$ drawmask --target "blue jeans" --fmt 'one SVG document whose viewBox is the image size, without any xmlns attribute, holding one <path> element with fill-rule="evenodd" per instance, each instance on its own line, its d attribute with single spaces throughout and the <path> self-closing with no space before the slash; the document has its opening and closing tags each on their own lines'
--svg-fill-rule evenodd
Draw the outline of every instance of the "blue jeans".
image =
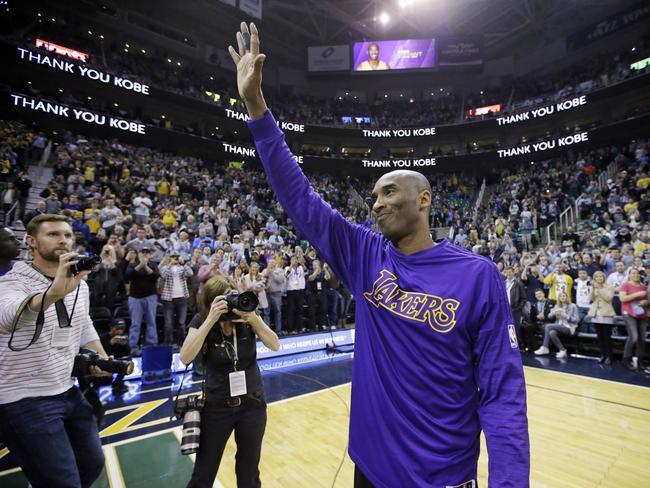
<svg viewBox="0 0 650 488">
<path fill-rule="evenodd" d="M 178 343 L 183 343 L 185 336 L 186 322 L 188 302 L 188 298 L 175 298 L 169 301 L 163 300 L 165 322 L 164 329 L 164 343 L 169 344 L 174 343 L 174 315 L 176 311 L 177 322 L 176 333 L 177 337 L 176 339 Z"/>
<path fill-rule="evenodd" d="M 589 308 L 587 307 L 578 307 L 579 319 L 579 324 L 582 324 L 582 332 L 594 333 L 596 332 L 595 327 L 590 321 L 584 322 L 584 318 L 588 316 Z"/>
<path fill-rule="evenodd" d="M 99 477 L 104 465 L 104 457 L 92 408 L 77 388 L 73 387 L 64 393 L 52 396 L 27 398 L 7 404 L 0 405 L 0 439 L 5 443 L 20 465 L 33 488 L 58 487 L 88 487 Z"/>
<path fill-rule="evenodd" d="M 269 310 L 269 318 L 270 316 L 270 310 L 273 309 L 275 325 L 275 331 L 278 335 L 281 331 L 282 323 L 282 292 L 267 292 L 267 296 L 269 303 L 269 307 L 266 309 Z M 268 322 L 266 324 L 270 326 Z"/>
<path fill-rule="evenodd" d="M 145 345 L 154 345 L 158 343 L 156 323 L 156 311 L 158 300 L 158 295 L 152 295 L 142 298 L 128 297 L 128 304 L 131 321 L 131 325 L 129 333 L 129 344 L 131 348 L 137 347 L 139 341 L 143 314 L 146 319 L 146 328 Z"/>
</svg>

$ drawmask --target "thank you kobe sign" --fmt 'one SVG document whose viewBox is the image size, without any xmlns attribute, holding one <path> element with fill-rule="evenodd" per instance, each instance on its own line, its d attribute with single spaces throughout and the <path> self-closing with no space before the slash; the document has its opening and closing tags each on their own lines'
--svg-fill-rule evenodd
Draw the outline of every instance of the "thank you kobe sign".
<svg viewBox="0 0 650 488">
<path fill-rule="evenodd" d="M 149 86 L 123 77 L 104 72 L 47 54 L 35 52 L 19 47 L 17 48 L 19 59 L 22 61 L 37 64 L 51 69 L 58 70 L 82 77 L 112 85 L 126 90 L 145 95 L 149 95 Z"/>
</svg>

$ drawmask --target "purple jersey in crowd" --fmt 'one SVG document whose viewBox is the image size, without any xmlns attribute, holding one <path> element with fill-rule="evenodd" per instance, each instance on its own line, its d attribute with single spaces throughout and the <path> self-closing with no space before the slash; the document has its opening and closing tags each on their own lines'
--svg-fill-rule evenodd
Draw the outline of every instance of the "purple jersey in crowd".
<svg viewBox="0 0 650 488">
<path fill-rule="evenodd" d="M 293 157 L 271 113 L 267 112 L 263 118 L 248 122 L 261 160 L 278 200 L 286 213 L 356 297 L 356 331 L 353 373 L 349 452 L 352 459 L 376 487 L 397 488 L 426 487 L 445 488 L 476 478 L 481 428 L 485 432 L 489 457 L 489 487 L 523 487 L 529 486 L 529 447 L 524 376 L 511 313 L 500 272 L 489 260 L 455 247 L 445 239 L 434 247 L 409 255 L 402 254 L 382 235 L 348 221 L 315 193 Z"/>
</svg>

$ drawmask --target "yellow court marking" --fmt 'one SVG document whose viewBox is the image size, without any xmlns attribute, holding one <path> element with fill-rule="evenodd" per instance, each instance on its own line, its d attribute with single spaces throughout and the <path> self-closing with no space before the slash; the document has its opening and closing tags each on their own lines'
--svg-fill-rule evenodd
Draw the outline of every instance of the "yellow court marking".
<svg viewBox="0 0 650 488">
<path fill-rule="evenodd" d="M 131 405 L 130 408 L 122 407 L 109 412 L 123 411 L 131 408 L 133 411 L 104 429 L 100 433 L 100 437 L 108 436 L 129 431 L 143 428 L 148 426 L 160 424 L 168 422 L 168 418 L 165 417 L 134 426 L 131 425 L 136 422 L 163 404 L 167 402 L 167 398 L 163 399 L 151 401 L 141 404 Z"/>
</svg>

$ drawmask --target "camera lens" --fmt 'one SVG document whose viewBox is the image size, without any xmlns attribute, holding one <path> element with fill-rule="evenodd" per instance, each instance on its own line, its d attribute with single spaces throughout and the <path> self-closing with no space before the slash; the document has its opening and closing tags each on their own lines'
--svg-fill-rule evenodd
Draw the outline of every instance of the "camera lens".
<svg viewBox="0 0 650 488">
<path fill-rule="evenodd" d="M 237 308 L 242 311 L 249 312 L 253 311 L 258 307 L 259 301 L 256 294 L 252 292 L 245 292 L 240 294 L 238 299 Z"/>
</svg>

